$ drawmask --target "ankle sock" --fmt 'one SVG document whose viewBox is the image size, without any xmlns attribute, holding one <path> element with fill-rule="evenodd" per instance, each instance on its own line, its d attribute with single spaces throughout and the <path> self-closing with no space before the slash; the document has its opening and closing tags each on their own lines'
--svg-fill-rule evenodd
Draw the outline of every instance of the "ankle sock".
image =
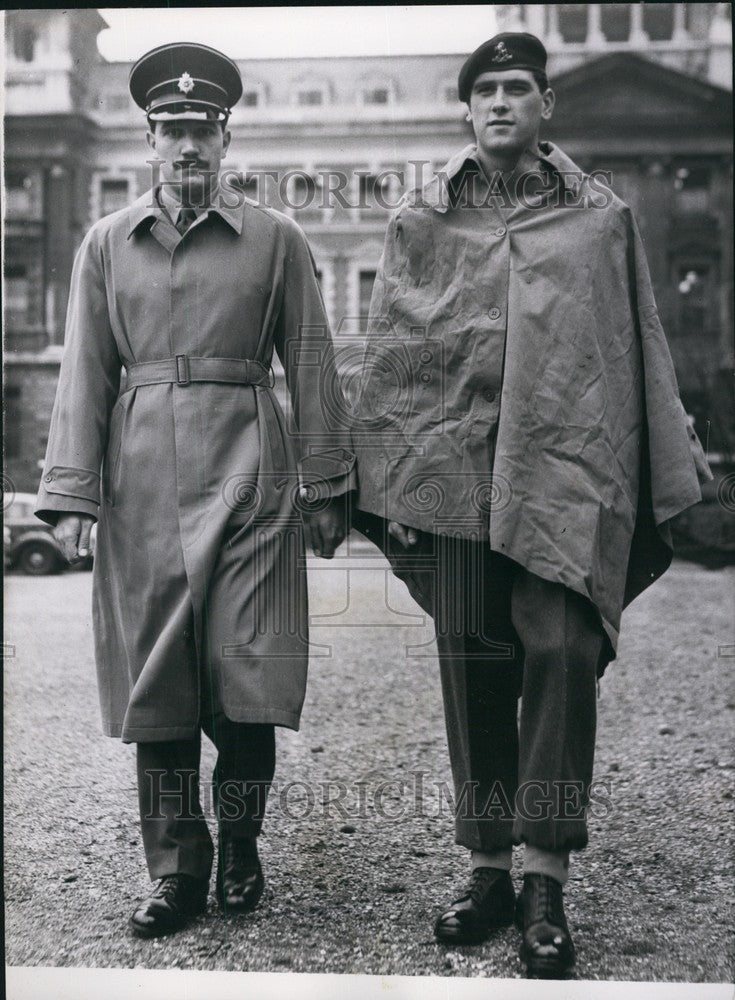
<svg viewBox="0 0 735 1000">
<path fill-rule="evenodd" d="M 473 871 L 477 868 L 493 868 L 503 870 L 510 871 L 512 867 L 512 848 L 510 847 L 489 852 L 471 851 L 471 868 Z"/>
<path fill-rule="evenodd" d="M 563 886 L 567 882 L 569 871 L 569 852 L 564 850 L 560 851 L 550 851 L 534 847 L 529 844 L 525 844 L 523 869 L 525 874 L 542 874 L 552 877 Z"/>
</svg>

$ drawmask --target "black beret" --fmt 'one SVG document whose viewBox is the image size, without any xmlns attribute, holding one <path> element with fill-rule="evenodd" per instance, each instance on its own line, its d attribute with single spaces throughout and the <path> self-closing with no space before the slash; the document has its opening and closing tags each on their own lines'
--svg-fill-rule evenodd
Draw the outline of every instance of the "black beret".
<svg viewBox="0 0 735 1000">
<path fill-rule="evenodd" d="M 485 72 L 515 69 L 524 69 L 545 72 L 547 56 L 545 47 L 537 37 L 529 33 L 521 32 L 506 32 L 498 34 L 478 47 L 467 59 L 460 70 L 458 81 L 459 98 L 462 102 L 469 103 L 472 87 L 477 76 Z"/>
<path fill-rule="evenodd" d="M 181 42 L 163 45 L 152 50 L 141 57 L 130 70 L 129 89 L 136 104 L 144 110 L 150 119 L 155 120 L 188 114 L 197 117 L 215 117 L 226 120 L 232 107 L 242 95 L 242 82 L 238 66 L 218 50 L 201 44 Z"/>
</svg>

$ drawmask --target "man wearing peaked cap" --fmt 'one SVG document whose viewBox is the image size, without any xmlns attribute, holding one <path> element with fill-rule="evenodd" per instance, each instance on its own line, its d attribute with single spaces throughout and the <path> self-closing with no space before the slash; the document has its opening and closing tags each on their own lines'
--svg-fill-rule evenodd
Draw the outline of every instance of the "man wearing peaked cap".
<svg viewBox="0 0 735 1000">
<path fill-rule="evenodd" d="M 318 556 L 330 558 L 345 533 L 345 496 L 356 484 L 338 387 L 325 384 L 319 373 L 332 365 L 332 345 L 311 253 L 300 227 L 282 214 L 248 201 L 220 198 L 220 166 L 229 146 L 228 116 L 243 91 L 237 66 L 221 53 L 200 44 L 186 43 L 158 47 L 135 63 L 129 89 L 148 120 L 147 140 L 160 166 L 159 182 L 131 206 L 95 223 L 77 254 L 71 284 L 63 358 L 36 514 L 52 525 L 70 560 L 86 555 L 92 522 L 99 520 L 94 570 L 94 638 L 104 733 L 137 745 L 137 776 L 143 843 L 154 890 L 130 917 L 133 934 L 148 938 L 175 931 L 206 908 L 214 848 L 198 797 L 201 731 L 218 749 L 212 789 L 219 832 L 216 895 L 225 912 L 247 912 L 257 905 L 265 885 L 257 845 L 275 765 L 275 725 L 298 729 L 305 690 L 308 642 L 304 533 Z M 292 424 L 288 427 L 273 388 L 271 365 L 274 348 L 282 361 L 293 406 Z"/>
<path fill-rule="evenodd" d="M 470 886 L 435 922 L 435 936 L 447 944 L 474 943 L 515 919 L 522 934 L 520 954 L 530 976 L 564 976 L 574 961 L 574 948 L 562 905 L 570 852 L 587 846 L 596 720 L 596 682 L 615 655 L 622 608 L 666 570 L 672 557 L 668 520 L 700 499 L 699 483 L 712 477 L 681 405 L 668 349 L 657 315 L 643 248 L 629 208 L 538 133 L 555 109 L 542 42 L 527 33 L 502 33 L 481 45 L 462 65 L 457 85 L 475 136 L 426 187 L 404 198 L 390 222 L 371 302 L 366 352 L 359 394 L 353 405 L 353 439 L 360 480 L 353 523 L 381 547 L 417 602 L 434 618 L 455 797 L 455 840 L 471 852 Z M 524 885 L 517 901 L 511 875 L 512 846 L 524 844 Z M 385 408 L 401 386 L 401 411 Z"/>
<path fill-rule="evenodd" d="M 190 119 L 213 117 L 226 122 L 232 108 L 242 96 L 242 81 L 237 65 L 217 50 L 197 43 L 174 43 L 161 46 L 142 56 L 132 68 L 129 80 L 129 89 L 136 104 L 144 110 L 149 121 L 169 120 L 174 115 L 185 115 Z"/>
</svg>

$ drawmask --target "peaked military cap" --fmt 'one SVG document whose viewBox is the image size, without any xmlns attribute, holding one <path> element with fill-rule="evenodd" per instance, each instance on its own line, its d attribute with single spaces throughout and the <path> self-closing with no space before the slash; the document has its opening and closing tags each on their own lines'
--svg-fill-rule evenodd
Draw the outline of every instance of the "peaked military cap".
<svg viewBox="0 0 735 1000">
<path fill-rule="evenodd" d="M 141 57 L 132 68 L 129 79 L 129 89 L 136 104 L 144 110 L 149 120 L 153 121 L 180 118 L 215 118 L 226 121 L 232 108 L 242 95 L 242 82 L 238 66 L 218 50 L 201 44 L 181 42 L 163 45 L 152 50 Z"/>
<path fill-rule="evenodd" d="M 467 58 L 460 71 L 458 81 L 459 99 L 468 104 L 476 77 L 485 72 L 516 69 L 524 69 L 545 72 L 547 57 L 546 49 L 540 40 L 532 34 L 523 32 L 505 32 L 496 35 L 481 45 Z"/>
</svg>

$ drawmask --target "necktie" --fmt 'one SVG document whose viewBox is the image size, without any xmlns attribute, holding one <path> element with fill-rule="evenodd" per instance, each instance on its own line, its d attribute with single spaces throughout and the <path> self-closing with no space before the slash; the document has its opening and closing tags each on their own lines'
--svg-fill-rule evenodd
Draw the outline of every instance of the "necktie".
<svg viewBox="0 0 735 1000">
<path fill-rule="evenodd" d="M 175 226 L 182 236 L 197 217 L 194 208 L 182 208 L 179 213 L 178 219 Z"/>
</svg>

